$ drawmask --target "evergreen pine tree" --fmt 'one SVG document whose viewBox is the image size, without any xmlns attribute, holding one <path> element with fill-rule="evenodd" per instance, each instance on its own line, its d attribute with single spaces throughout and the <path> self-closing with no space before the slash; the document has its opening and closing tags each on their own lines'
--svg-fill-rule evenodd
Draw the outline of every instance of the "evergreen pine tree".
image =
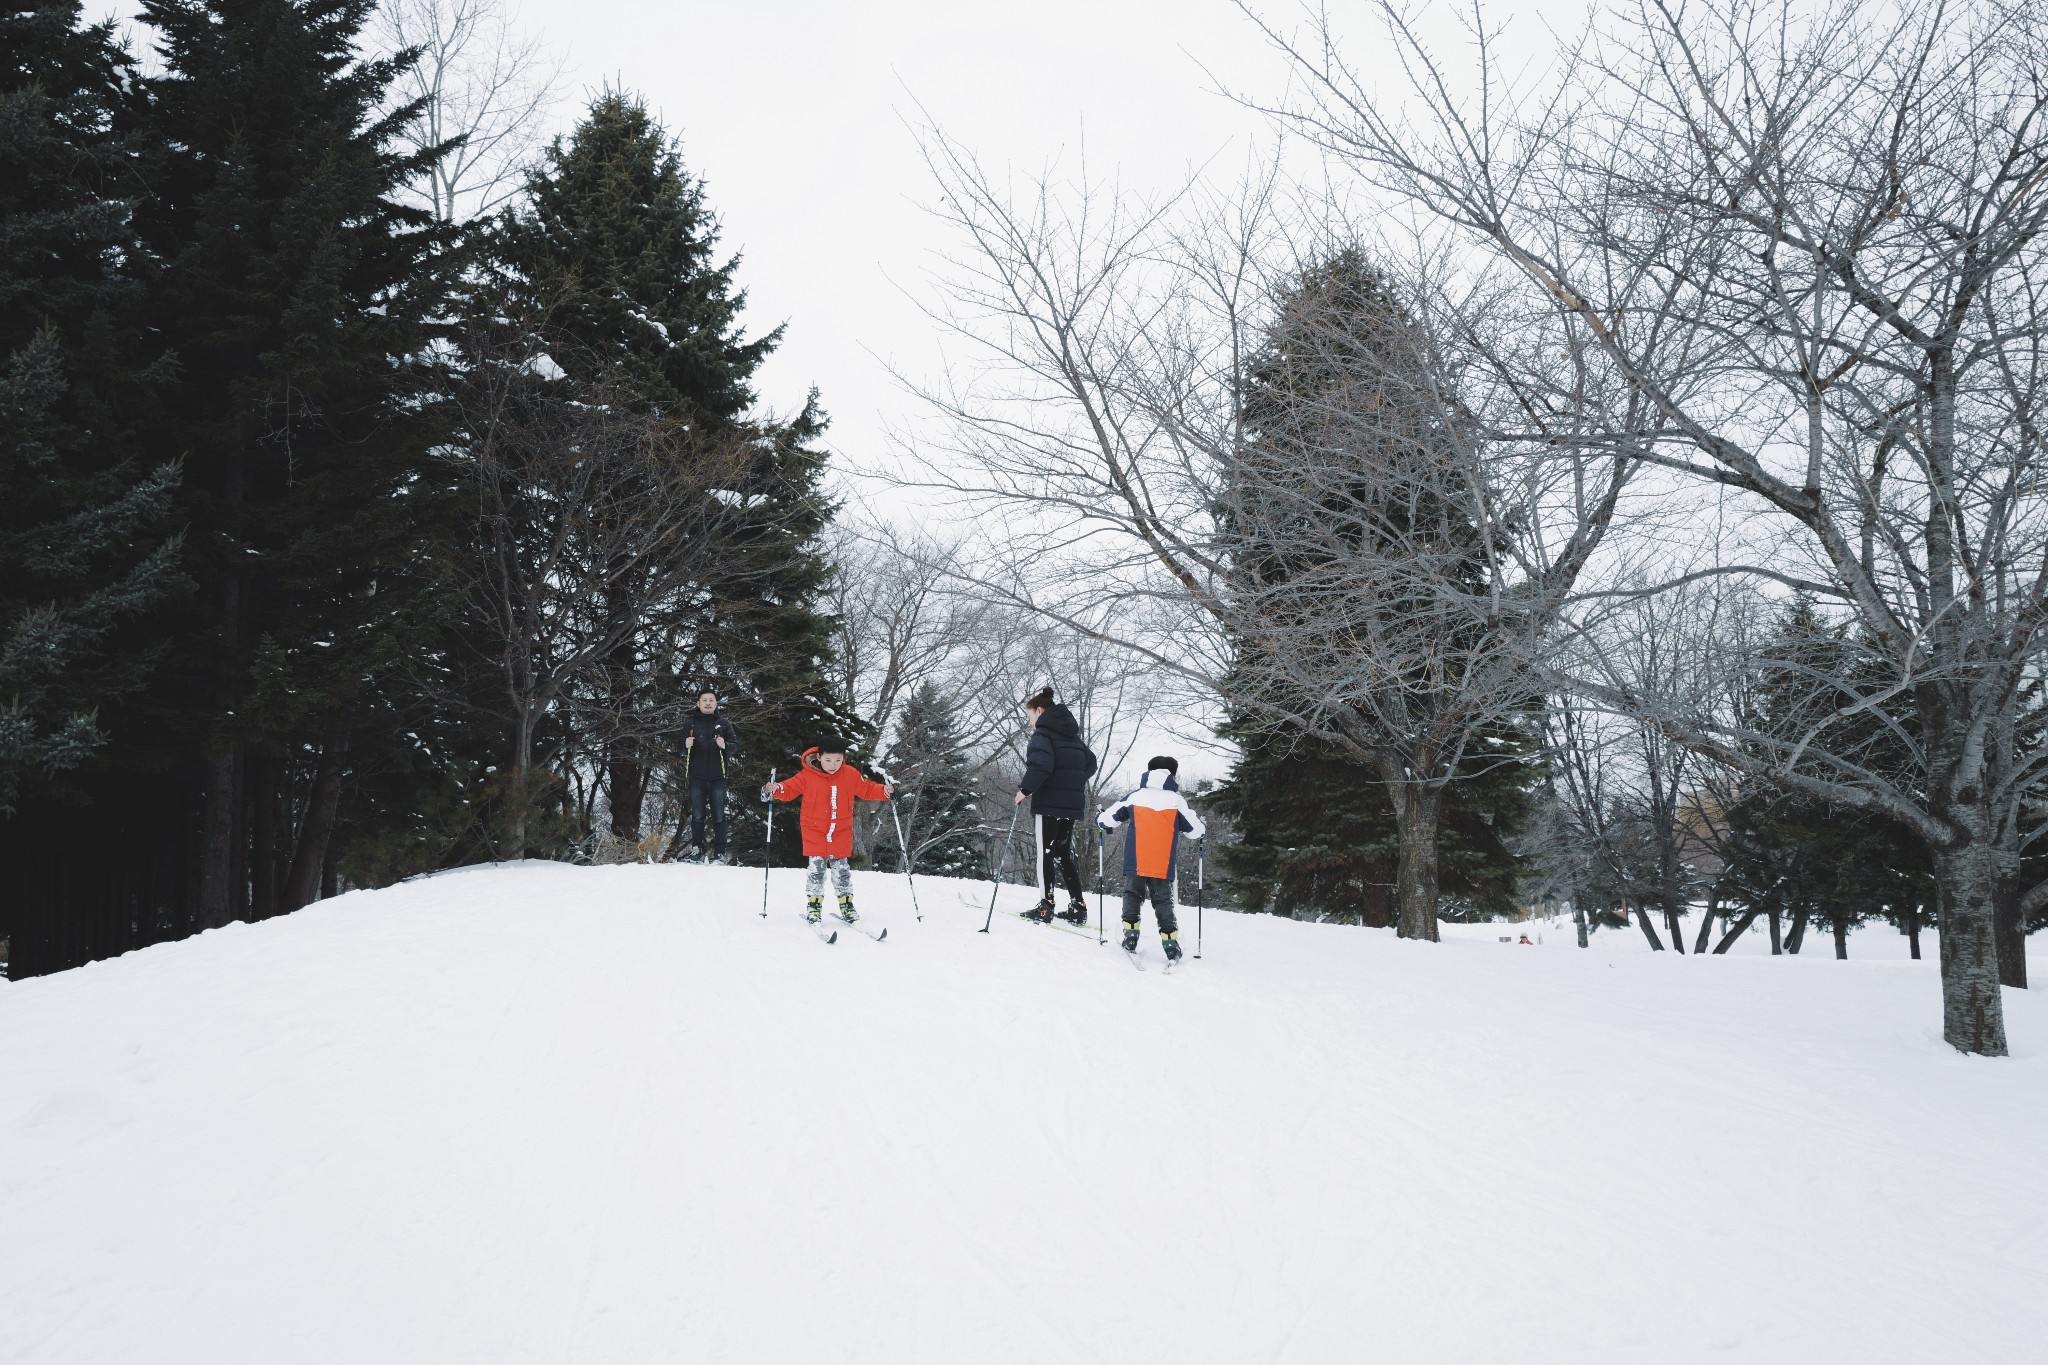
<svg viewBox="0 0 2048 1365">
<path fill-rule="evenodd" d="M 407 598 L 411 561 L 433 487 L 420 478 L 434 434 L 418 396 L 431 375 L 422 362 L 447 296 L 446 229 L 397 201 L 400 187 L 431 154 L 394 152 L 395 134 L 418 109 L 383 110 L 396 63 L 362 59 L 354 43 L 374 0 L 145 0 L 166 70 L 150 84 L 153 141 L 165 150 L 155 194 L 137 217 L 157 265 L 152 323 L 178 354 L 181 380 L 154 435 L 156 450 L 184 461 L 189 565 L 199 584 L 163 698 L 164 731 L 196 768 L 200 831 L 196 881 L 200 924 L 290 909 L 317 897 L 349 774 L 405 752 L 380 691 L 418 644 Z"/>
<path fill-rule="evenodd" d="M 1268 695 L 1230 709 L 1223 733 L 1238 744 L 1242 756 L 1213 799 L 1239 835 L 1219 856 L 1229 893 L 1241 905 L 1300 917 L 1350 919 L 1381 927 L 1398 922 L 1395 889 L 1401 851 L 1400 825 L 1381 774 L 1331 743 L 1273 719 L 1276 714 L 1318 709 L 1310 698 Z M 1404 363 L 1402 310 L 1388 283 L 1360 253 L 1346 250 L 1301 275 L 1253 371 L 1244 414 L 1255 454 L 1235 477 L 1285 479 L 1301 449 L 1320 459 L 1324 443 L 1344 437 L 1343 423 L 1330 424 L 1330 405 L 1360 399 L 1358 378 L 1332 369 L 1368 356 L 1380 367 Z M 1509 842 L 1534 810 L 1533 786 L 1540 775 L 1533 727 L 1512 719 L 1490 723 L 1467 738 L 1463 757 L 1445 786 L 1434 832 L 1437 874 L 1449 914 L 1497 915 L 1512 911 L 1519 870 Z M 1371 400 L 1408 419 L 1365 424 L 1373 441 L 1424 443 L 1443 441 L 1444 413 L 1402 391 L 1390 398 L 1369 384 Z M 1410 508 L 1414 527 L 1455 524 L 1454 562 L 1477 583 L 1481 558 L 1475 529 L 1449 511 Z M 1317 568 L 1317 551 L 1298 546 L 1238 566 L 1268 587 Z M 1285 322 L 1295 303 L 1304 302 L 1312 333 L 1342 335 L 1337 343 L 1296 344 Z M 1371 504 L 1376 450 L 1354 450 L 1361 503 Z M 1366 521 L 1333 515 L 1328 534 L 1372 535 Z M 1401 506 L 1379 508 L 1381 526 L 1400 524 Z"/>
<path fill-rule="evenodd" d="M 1814 920 L 1831 931 L 1836 956 L 1846 957 L 1848 931 L 1869 919 L 1885 917 L 1910 934 L 1917 955 L 1919 927 L 1935 922 L 1933 862 L 1923 840 L 1882 814 L 1789 792 L 1770 784 L 1752 783 L 1726 813 L 1717 899 L 1745 910 L 1744 925 L 1759 913 L 1791 918 L 1784 949 L 1797 954 Z M 1837 751 L 1858 751 L 1879 770 L 1908 771 L 1911 760 L 1906 746 L 1918 728 L 1912 707 L 1901 699 L 1879 702 L 1846 715 L 1834 714 L 1849 698 L 1813 687 L 1815 678 L 1854 678 L 1857 651 L 1845 628 L 1823 622 L 1810 602 L 1800 601 L 1788 611 L 1770 651 L 1773 663 L 1755 679 L 1749 702 L 1760 728 L 1798 736 L 1824 724 Z M 1874 697 L 1884 690 L 1873 674 L 1865 693 Z"/>
<path fill-rule="evenodd" d="M 792 420 L 750 418 L 754 373 L 782 337 L 780 327 L 749 340 L 740 323 L 746 295 L 735 286 L 738 257 L 719 259 L 719 224 L 706 203 L 703 182 L 687 174 L 677 145 L 634 97 L 609 90 L 598 97 L 569 137 L 556 142 L 528 178 L 526 203 L 501 216 L 489 247 L 504 314 L 527 322 L 571 380 L 621 373 L 649 407 L 751 437 L 752 460 L 728 494 L 756 512 L 731 537 L 701 547 L 700 590 L 685 601 L 641 602 L 626 587 L 595 609 L 640 625 L 610 661 L 586 711 L 604 717 L 606 732 L 592 737 L 604 775 L 612 833 L 637 838 L 652 770 L 673 752 L 654 740 L 676 725 L 701 686 L 716 688 L 740 724 L 749 777 L 732 781 L 740 793 L 786 754 L 782 767 L 829 729 L 860 745 L 869 733 L 836 696 L 830 681 L 831 629 L 821 605 L 831 574 L 818 541 L 835 508 L 822 489 L 825 455 L 817 443 L 826 422 L 814 396 Z M 734 832 L 742 851 L 756 827 L 743 817 Z"/>
<path fill-rule="evenodd" d="M 82 764 L 106 742 L 112 709 L 144 683 L 158 651 L 135 623 L 175 585 L 176 540 L 164 525 L 176 479 L 174 466 L 141 467 L 134 433 L 166 368 L 153 362 L 137 319 L 136 249 L 130 204 L 143 190 L 135 130 L 135 71 L 106 23 L 82 28 L 76 0 L 45 0 L 0 11 L 0 377 L 0 816 L 37 797 L 82 800 L 77 788 L 51 793 L 48 779 Z"/>
<path fill-rule="evenodd" d="M 889 770 L 898 785 L 896 798 L 905 840 L 913 853 L 913 872 L 922 875 L 962 877 L 975 875 L 983 864 L 975 783 L 959 736 L 956 710 L 933 683 L 926 680 L 905 700 L 889 748 Z M 901 871 L 902 858 L 893 827 L 882 830 L 876 845 L 875 864 L 883 871 Z"/>
<path fill-rule="evenodd" d="M 782 338 L 781 327 L 749 340 L 740 326 L 746 295 L 734 285 L 739 257 L 718 260 L 719 224 L 705 201 L 705 183 L 686 172 L 679 147 L 634 96 L 608 90 L 596 99 L 567 139 L 556 139 L 527 178 L 525 202 L 500 217 L 489 251 L 518 315 L 534 319 L 547 337 L 565 342 L 557 361 L 574 376 L 580 368 L 623 364 L 649 404 L 682 405 L 713 423 L 737 421 L 754 403 L 753 374 Z"/>
</svg>

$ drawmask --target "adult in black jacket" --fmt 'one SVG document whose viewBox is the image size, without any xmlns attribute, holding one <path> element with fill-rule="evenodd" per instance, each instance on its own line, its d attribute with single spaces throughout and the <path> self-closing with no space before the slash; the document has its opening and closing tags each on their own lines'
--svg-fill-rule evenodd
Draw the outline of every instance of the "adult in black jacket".
<svg viewBox="0 0 2048 1365">
<path fill-rule="evenodd" d="M 683 740 L 686 787 L 691 808 L 693 857 L 702 861 L 708 856 L 721 863 L 728 862 L 728 772 L 737 759 L 737 736 L 731 723 L 718 709 L 718 697 L 708 688 L 699 695 L 696 709 L 687 719 Z M 707 851 L 705 827 L 708 813 L 713 827 L 714 845 Z"/>
<path fill-rule="evenodd" d="M 1032 728 L 1016 802 L 1030 798 L 1033 816 L 1039 821 L 1043 853 L 1043 898 L 1027 915 L 1047 923 L 1054 917 L 1055 888 L 1063 884 L 1070 894 L 1069 908 L 1059 916 L 1076 923 L 1086 923 L 1085 893 L 1072 846 L 1073 824 L 1085 814 L 1089 779 L 1096 770 L 1097 759 L 1080 737 L 1078 724 L 1069 709 L 1055 700 L 1053 690 L 1047 686 L 1028 699 L 1023 706 Z"/>
</svg>

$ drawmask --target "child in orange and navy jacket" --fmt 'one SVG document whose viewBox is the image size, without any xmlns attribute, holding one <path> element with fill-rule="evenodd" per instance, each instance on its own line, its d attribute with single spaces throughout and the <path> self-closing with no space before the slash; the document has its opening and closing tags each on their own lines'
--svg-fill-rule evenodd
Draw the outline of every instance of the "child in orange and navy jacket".
<svg viewBox="0 0 2048 1365">
<path fill-rule="evenodd" d="M 1100 813 L 1099 824 L 1112 831 L 1119 822 L 1128 826 L 1124 842 L 1123 947 L 1127 952 L 1137 949 L 1143 902 L 1150 897 L 1165 954 L 1170 961 L 1181 958 L 1174 904 L 1177 844 L 1181 833 L 1199 839 L 1205 834 L 1205 825 L 1180 795 L 1177 780 L 1177 760 L 1169 756 L 1152 757 L 1139 787 L 1122 801 Z"/>
<path fill-rule="evenodd" d="M 855 800 L 881 801 L 893 798 L 893 786 L 868 780 L 845 761 L 845 743 L 836 736 L 828 736 L 802 755 L 802 769 L 785 782 L 765 784 L 762 798 L 783 801 L 802 800 L 800 816 L 803 850 L 807 860 L 806 887 L 806 920 L 815 924 L 822 918 L 823 890 L 828 868 L 832 875 L 840 917 L 849 924 L 858 919 L 851 895 L 850 858 Z"/>
</svg>

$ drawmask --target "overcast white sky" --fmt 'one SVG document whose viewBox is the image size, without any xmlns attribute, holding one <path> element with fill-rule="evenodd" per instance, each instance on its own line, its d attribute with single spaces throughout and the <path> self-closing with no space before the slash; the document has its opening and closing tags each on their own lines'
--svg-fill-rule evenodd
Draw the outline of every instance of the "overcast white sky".
<svg viewBox="0 0 2048 1365">
<path fill-rule="evenodd" d="M 932 192 L 910 126 L 923 110 L 991 167 L 1078 166 L 1084 144 L 1090 172 L 1138 189 L 1169 187 L 1212 158 L 1226 174 L 1275 137 L 1268 122 L 1215 91 L 1216 83 L 1273 98 L 1285 88 L 1287 69 L 1231 0 L 1047 0 L 1020 6 L 977 0 L 892 0 L 859 6 L 832 0 L 509 0 L 521 22 L 567 58 L 558 122 L 566 128 L 592 91 L 611 83 L 639 93 L 682 143 L 688 168 L 705 179 L 729 249 L 740 251 L 752 332 L 787 322 L 786 341 L 760 377 L 763 398 L 775 409 L 793 409 L 814 383 L 834 421 L 828 442 L 857 466 L 880 456 L 884 430 L 913 410 L 884 364 L 927 375 L 936 364 L 935 336 L 913 300 L 928 295 L 932 251 L 948 245 L 941 227 L 922 211 Z M 1567 0 L 1517 0 L 1488 6 L 1489 23 L 1519 13 L 1531 39 L 1541 36 L 1539 9 L 1570 17 Z M 1261 10 L 1283 22 L 1301 15 L 1296 0 L 1262 0 Z M 136 0 L 102 0 L 101 13 L 134 14 Z M 1369 71 L 1373 45 L 1365 41 L 1348 55 Z"/>
<path fill-rule="evenodd" d="M 1268 135 L 1260 119 L 1208 89 L 1203 63 L 1231 82 L 1273 89 L 1284 74 L 1229 0 L 1047 0 L 1033 6 L 932 0 L 850 6 L 841 0 L 681 0 L 520 0 L 524 21 L 567 49 L 571 100 L 608 81 L 639 92 L 683 142 L 687 163 L 706 180 L 730 247 L 740 250 L 755 330 L 787 320 L 787 340 L 763 374 L 763 395 L 774 407 L 793 407 L 815 382 L 834 421 L 830 442 L 858 464 L 876 456 L 883 426 L 909 403 L 882 368 L 886 358 L 925 373 L 934 354 L 931 329 L 904 293 L 924 291 L 930 252 L 944 237 L 921 210 L 930 190 L 910 128 L 918 104 L 991 163 L 1033 171 L 1055 156 L 1075 165 L 1085 136 L 1089 167 L 1138 186 L 1171 184 L 1193 164 Z"/>
</svg>

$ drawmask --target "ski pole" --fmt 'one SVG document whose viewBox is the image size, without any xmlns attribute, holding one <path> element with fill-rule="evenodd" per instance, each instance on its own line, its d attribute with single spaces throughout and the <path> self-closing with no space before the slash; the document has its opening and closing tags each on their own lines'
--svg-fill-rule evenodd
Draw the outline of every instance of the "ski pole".
<svg viewBox="0 0 2048 1365">
<path fill-rule="evenodd" d="M 768 913 L 769 879 L 769 872 L 772 855 L 773 812 L 774 806 L 772 791 L 776 783 L 776 770 L 772 768 L 769 787 L 770 793 L 767 799 L 766 835 L 764 841 L 764 878 L 761 917 L 766 918 Z"/>
<path fill-rule="evenodd" d="M 1205 875 L 1205 841 L 1198 841 L 1197 848 L 1198 875 L 1197 882 L 1197 946 L 1194 956 L 1197 960 L 1201 959 L 1203 894 Z"/>
<path fill-rule="evenodd" d="M 904 869 L 917 921 L 921 922 L 922 917 L 917 900 L 910 856 L 907 847 L 907 842 L 896 804 L 892 796 L 888 804 L 899 838 L 899 847 L 902 852 Z M 882 773 L 885 783 L 892 787 L 896 785 L 892 777 L 877 765 L 877 771 Z"/>
<path fill-rule="evenodd" d="M 1013 807 L 1012 818 L 992 873 L 992 891 L 990 904 L 983 928 L 980 932 L 985 934 L 989 932 L 993 914 L 1000 888 L 1000 875 L 1006 865 L 1009 846 L 1015 830 L 1019 813 L 1021 809 L 1021 803 L 1015 803 Z"/>
<path fill-rule="evenodd" d="M 1104 905 L 1105 901 L 1106 877 L 1104 868 L 1105 846 L 1104 832 L 1098 823 L 1097 827 L 1098 853 L 1098 946 L 1106 944 L 1105 915 Z"/>
</svg>

